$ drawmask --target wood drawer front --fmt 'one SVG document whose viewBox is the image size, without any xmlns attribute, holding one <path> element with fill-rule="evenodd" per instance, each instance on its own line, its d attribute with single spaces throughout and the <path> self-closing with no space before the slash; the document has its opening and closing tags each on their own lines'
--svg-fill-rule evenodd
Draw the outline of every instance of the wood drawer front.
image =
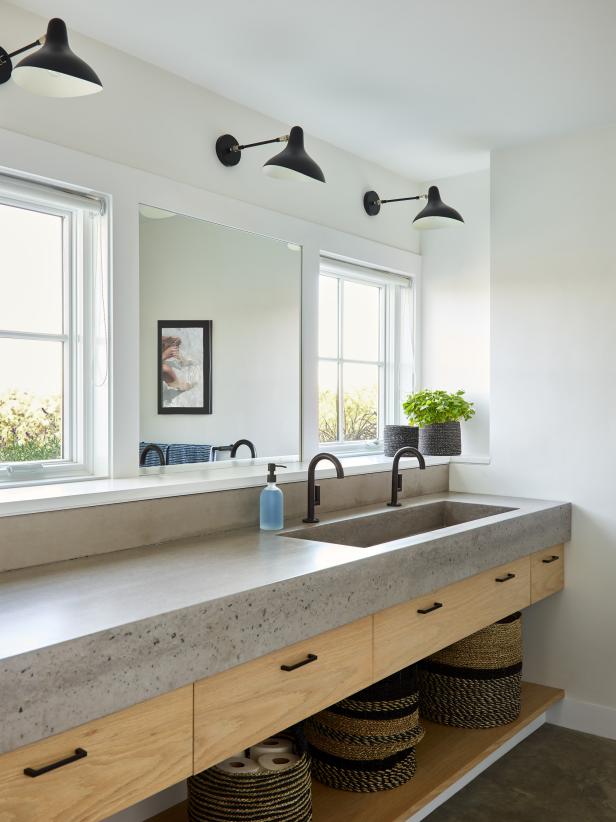
<svg viewBox="0 0 616 822">
<path fill-rule="evenodd" d="M 530 558 L 525 557 L 422 596 L 376 614 L 374 618 L 374 677 L 376 681 L 421 659 L 530 604 Z M 436 602 L 443 606 L 422 615 L 418 610 L 432 607 Z M 504 578 L 509 574 L 516 576 L 497 583 L 496 578 Z"/>
<path fill-rule="evenodd" d="M 561 544 L 531 555 L 531 604 L 536 602 L 563 589 L 564 585 L 564 564 L 565 560 L 564 545 Z"/>
<path fill-rule="evenodd" d="M 301 642 L 195 683 L 194 755 L 196 773 L 293 724 L 370 684 L 372 677 L 372 617 L 368 617 Z M 292 666 L 307 659 L 310 653 L 318 658 L 289 672 L 281 670 L 281 665 Z"/>
<path fill-rule="evenodd" d="M 187 777 L 192 771 L 192 699 L 193 685 L 180 689 L 0 756 L 0 822 L 97 822 Z M 78 747 L 87 750 L 87 756 L 64 766 L 35 777 L 24 775 L 24 768 L 38 769 L 73 755 Z"/>
</svg>

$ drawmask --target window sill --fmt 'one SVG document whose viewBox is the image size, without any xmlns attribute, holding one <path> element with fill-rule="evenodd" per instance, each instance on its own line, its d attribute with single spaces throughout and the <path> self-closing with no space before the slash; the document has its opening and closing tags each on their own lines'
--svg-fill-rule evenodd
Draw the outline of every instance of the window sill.
<svg viewBox="0 0 616 822">
<path fill-rule="evenodd" d="M 180 472 L 176 471 L 168 472 L 163 467 L 145 476 L 122 479 L 102 479 L 0 489 L 0 517 L 160 498 L 261 486 L 265 484 L 266 469 L 264 465 L 246 461 L 241 465 L 221 469 L 204 468 Z M 391 471 L 392 460 L 380 454 L 371 456 L 341 457 L 346 475 L 355 475 Z M 303 481 L 307 479 L 308 461 L 289 464 L 286 469 L 278 469 L 278 484 Z M 335 477 L 335 468 L 324 461 L 317 466 L 317 478 Z M 426 457 L 426 466 L 449 464 L 450 457 Z M 415 459 L 403 461 L 402 468 L 418 467 Z"/>
</svg>

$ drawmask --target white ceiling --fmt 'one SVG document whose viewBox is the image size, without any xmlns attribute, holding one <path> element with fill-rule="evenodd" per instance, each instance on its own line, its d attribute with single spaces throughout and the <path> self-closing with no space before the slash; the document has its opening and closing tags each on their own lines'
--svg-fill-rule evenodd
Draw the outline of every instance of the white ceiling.
<svg viewBox="0 0 616 822">
<path fill-rule="evenodd" d="M 218 0 L 104 0 L 17 0 L 17 5 L 47 17 L 63 16 L 69 27 L 139 57 L 280 120 L 303 125 L 309 133 L 415 179 L 423 180 L 463 173 L 488 166 L 490 149 L 616 122 L 616 0 L 303 0 Z"/>
</svg>

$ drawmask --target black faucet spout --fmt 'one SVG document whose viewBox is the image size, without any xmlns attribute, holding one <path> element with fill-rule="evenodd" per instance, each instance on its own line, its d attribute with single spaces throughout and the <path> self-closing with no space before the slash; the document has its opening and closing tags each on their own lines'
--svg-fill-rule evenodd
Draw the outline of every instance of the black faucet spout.
<svg viewBox="0 0 616 822">
<path fill-rule="evenodd" d="M 315 517 L 315 506 L 320 505 L 320 486 L 315 484 L 315 470 L 318 463 L 323 460 L 330 461 L 335 467 L 338 480 L 344 478 L 344 471 L 342 465 L 336 456 L 327 452 L 323 452 L 314 456 L 309 464 L 308 471 L 308 506 L 307 517 L 302 520 L 306 523 L 318 523 L 319 519 Z"/>
<path fill-rule="evenodd" d="M 140 455 L 140 459 L 139 463 L 140 467 L 145 466 L 146 457 L 150 451 L 155 452 L 158 456 L 160 465 L 165 466 L 165 457 L 163 452 L 161 448 L 157 445 L 153 443 L 150 443 L 144 447 Z"/>
<path fill-rule="evenodd" d="M 251 456 L 253 459 L 256 458 L 256 450 L 254 445 L 249 439 L 243 438 L 238 440 L 231 446 L 230 457 L 235 459 L 238 449 L 243 445 L 247 446 L 250 450 Z"/>
<path fill-rule="evenodd" d="M 409 446 L 405 446 L 397 451 L 393 459 L 392 467 L 391 490 L 391 498 L 387 505 L 391 507 L 399 507 L 398 496 L 398 492 L 402 490 L 402 476 L 399 472 L 399 463 L 401 458 L 406 456 L 417 458 L 420 470 L 425 470 L 425 460 L 420 451 L 413 447 Z"/>
</svg>

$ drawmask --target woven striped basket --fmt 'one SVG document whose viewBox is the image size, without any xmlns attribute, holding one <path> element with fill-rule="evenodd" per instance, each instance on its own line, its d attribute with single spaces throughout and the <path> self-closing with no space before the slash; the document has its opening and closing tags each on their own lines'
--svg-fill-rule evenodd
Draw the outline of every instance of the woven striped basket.
<svg viewBox="0 0 616 822">
<path fill-rule="evenodd" d="M 307 753 L 303 753 L 296 764 L 284 771 L 250 774 L 228 774 L 214 768 L 210 768 L 188 779 L 188 817 L 190 822 L 312 822 L 311 783 L 310 765 Z"/>
<path fill-rule="evenodd" d="M 419 724 L 417 672 L 416 666 L 410 666 L 402 671 L 341 701 L 307 720 L 304 729 L 311 756 L 313 777 L 333 788 L 358 792 L 373 792 L 392 789 L 407 782 L 414 775 L 416 768 L 415 747 L 423 736 L 423 730 Z"/>
<path fill-rule="evenodd" d="M 419 666 L 420 712 L 425 719 L 445 725 L 468 728 L 490 728 L 510 723 L 519 716 L 521 705 L 522 632 L 521 613 L 516 613 L 450 646 L 422 661 Z"/>
</svg>

